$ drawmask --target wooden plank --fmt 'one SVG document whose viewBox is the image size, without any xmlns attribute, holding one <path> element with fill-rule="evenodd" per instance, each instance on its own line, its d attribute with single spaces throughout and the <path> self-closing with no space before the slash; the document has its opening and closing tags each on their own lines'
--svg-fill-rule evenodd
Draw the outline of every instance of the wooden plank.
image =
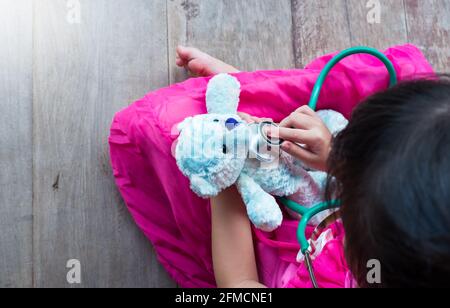
<svg viewBox="0 0 450 308">
<path fill-rule="evenodd" d="M 408 34 L 408 38 L 410 42 L 417 45 L 425 54 L 427 58 L 432 64 L 436 71 L 441 72 L 450 72 L 450 0 L 429 0 L 425 1 L 413 0 L 404 0 L 406 12 Z"/>
<path fill-rule="evenodd" d="M 81 262 L 82 287 L 165 287 L 174 286 L 155 259 L 148 241 L 135 226 L 115 187 L 109 164 L 107 138 L 111 121 L 114 113 L 150 90 L 168 85 L 167 46 L 166 0 L 81 0 L 78 16 L 76 3 L 63 0 L 40 0 L 34 11 L 35 55 L 34 70 L 34 206 L 35 210 L 34 249 L 35 286 L 40 287 L 54 287 L 69 286 L 66 280 L 66 264 L 69 259 L 77 259 Z"/>
<path fill-rule="evenodd" d="M 361 45 L 368 46 L 379 49 L 384 49 L 396 45 L 405 44 L 407 41 L 407 36 L 405 14 L 404 5 L 402 1 L 396 0 L 382 0 L 378 1 L 379 5 L 379 20 L 368 18 L 373 16 L 371 13 L 378 9 L 376 0 L 370 6 L 366 6 L 372 2 L 357 0 L 347 0 L 347 4 L 351 37 L 351 44 L 354 46 Z"/>
<path fill-rule="evenodd" d="M 1 99 L 0 126 L 0 268 L 0 287 L 30 287 L 32 283 L 32 169 L 32 140 L 31 136 L 32 122 L 32 55 L 31 51 L 32 43 L 32 0 L 1 0 L 0 5 L 0 94 Z"/>
<path fill-rule="evenodd" d="M 294 30 L 294 43 L 295 49 L 296 67 L 301 68 L 317 57 L 327 53 L 344 49 L 351 46 L 351 39 L 347 9 L 345 0 L 319 0 L 315 1 L 293 0 L 292 7 Z"/>
<path fill-rule="evenodd" d="M 194 46 L 243 70 L 247 70 L 292 68 L 294 64 L 292 33 L 291 4 L 289 0 L 219 0 L 213 1 L 191 0 L 169 0 L 168 5 L 169 35 L 169 59 L 171 67 L 171 82 L 181 81 L 186 78 L 186 74 L 175 66 L 175 49 L 178 44 Z"/>
</svg>

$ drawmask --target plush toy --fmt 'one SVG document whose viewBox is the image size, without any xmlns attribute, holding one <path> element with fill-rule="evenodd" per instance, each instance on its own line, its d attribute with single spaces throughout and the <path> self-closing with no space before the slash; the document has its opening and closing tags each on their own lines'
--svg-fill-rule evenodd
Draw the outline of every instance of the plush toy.
<svg viewBox="0 0 450 308">
<path fill-rule="evenodd" d="M 199 197 L 208 198 L 216 196 L 225 189 L 236 184 L 246 206 L 249 218 L 256 227 L 264 231 L 272 231 L 282 224 L 282 213 L 274 196 L 289 196 L 295 194 L 300 194 L 305 205 L 312 205 L 320 196 L 321 184 L 317 182 L 324 181 L 323 173 L 313 172 L 308 172 L 302 164 L 283 151 L 279 151 L 278 158 L 269 163 L 261 161 L 249 154 L 250 140 L 252 134 L 251 127 L 245 123 L 237 114 L 240 92 L 240 82 L 234 77 L 227 74 L 219 74 L 211 79 L 208 85 L 206 96 L 207 114 L 199 115 L 188 118 L 179 125 L 180 134 L 176 150 L 176 158 L 179 168 L 184 175 L 189 178 L 191 188 Z M 320 111 L 319 115 L 334 134 L 346 126 L 347 122 L 342 115 L 333 111 Z"/>
</svg>

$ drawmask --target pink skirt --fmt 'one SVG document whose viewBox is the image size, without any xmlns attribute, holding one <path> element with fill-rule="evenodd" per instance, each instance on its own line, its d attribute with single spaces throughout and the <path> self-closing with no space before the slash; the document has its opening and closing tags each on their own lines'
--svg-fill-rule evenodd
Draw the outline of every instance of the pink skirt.
<svg viewBox="0 0 450 308">
<path fill-rule="evenodd" d="M 159 260 L 175 281 L 182 287 L 215 287 L 211 253 L 211 222 L 209 201 L 200 199 L 190 191 L 188 181 L 178 169 L 172 153 L 177 134 L 176 125 L 188 116 L 206 113 L 205 92 L 209 78 L 197 78 L 153 92 L 116 114 L 112 126 L 109 140 L 112 165 L 116 182 L 129 210 L 137 224 L 155 247 Z M 302 70 L 244 72 L 235 75 L 243 85 L 239 110 L 260 117 L 269 117 L 278 122 L 300 106 L 307 104 L 314 84 L 321 70 L 335 54 L 330 54 L 316 60 Z M 349 118 L 354 107 L 368 96 L 387 87 L 389 78 L 386 68 L 378 59 L 368 55 L 354 55 L 338 64 L 327 79 L 317 109 L 334 109 Z M 297 221 L 286 216 L 282 226 L 272 234 L 255 231 L 254 240 L 261 282 L 270 287 L 311 287 L 305 267 L 295 261 L 299 248 L 296 238 Z M 324 287 L 344 287 L 347 271 L 342 250 L 342 238 L 332 242 L 322 251 L 325 255 L 317 257 L 314 263 L 319 284 Z M 434 71 L 423 55 L 415 46 L 405 45 L 388 49 L 385 53 L 394 65 L 400 80 L 413 79 Z"/>
</svg>

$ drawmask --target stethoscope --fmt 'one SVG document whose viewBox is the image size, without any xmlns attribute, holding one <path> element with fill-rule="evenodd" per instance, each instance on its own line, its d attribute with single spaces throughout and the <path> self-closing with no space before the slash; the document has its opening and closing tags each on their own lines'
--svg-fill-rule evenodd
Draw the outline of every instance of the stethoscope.
<svg viewBox="0 0 450 308">
<path fill-rule="evenodd" d="M 325 211 L 338 209 L 341 205 L 341 200 L 334 200 L 321 203 L 309 208 L 306 207 L 286 198 L 279 198 L 280 202 L 288 208 L 302 216 L 297 231 L 297 238 L 301 248 L 301 252 L 304 256 L 305 264 L 314 288 L 319 288 L 315 275 L 311 257 L 311 247 L 310 243 L 306 237 L 306 229 L 311 219 L 318 214 Z M 330 72 L 340 61 L 349 56 L 356 54 L 368 54 L 376 57 L 384 63 L 388 70 L 390 77 L 389 87 L 395 86 L 398 81 L 395 69 L 391 61 L 382 53 L 375 49 L 367 47 L 353 47 L 342 52 L 335 56 L 325 67 L 322 71 L 313 89 L 309 103 L 311 109 L 316 110 L 319 97 L 325 81 Z M 270 152 L 272 148 L 280 145 L 284 140 L 272 140 L 265 135 L 265 127 L 269 125 L 277 125 L 270 122 L 262 122 L 257 128 L 260 136 L 253 146 L 257 146 L 256 153 L 261 148 L 261 144 L 268 144 L 269 153 L 257 154 L 260 161 L 265 162 L 270 160 Z M 317 228 L 322 228 L 322 225 Z"/>
</svg>

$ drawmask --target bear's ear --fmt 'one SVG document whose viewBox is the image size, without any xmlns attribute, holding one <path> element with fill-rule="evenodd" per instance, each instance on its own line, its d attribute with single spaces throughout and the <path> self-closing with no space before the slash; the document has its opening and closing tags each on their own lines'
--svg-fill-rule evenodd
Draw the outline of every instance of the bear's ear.
<svg viewBox="0 0 450 308">
<path fill-rule="evenodd" d="M 207 109 L 209 114 L 236 114 L 238 107 L 240 94 L 240 90 L 241 86 L 238 80 L 234 77 L 228 74 L 219 74 L 214 77 L 209 81 L 207 89 L 206 97 L 206 101 Z"/>
</svg>

